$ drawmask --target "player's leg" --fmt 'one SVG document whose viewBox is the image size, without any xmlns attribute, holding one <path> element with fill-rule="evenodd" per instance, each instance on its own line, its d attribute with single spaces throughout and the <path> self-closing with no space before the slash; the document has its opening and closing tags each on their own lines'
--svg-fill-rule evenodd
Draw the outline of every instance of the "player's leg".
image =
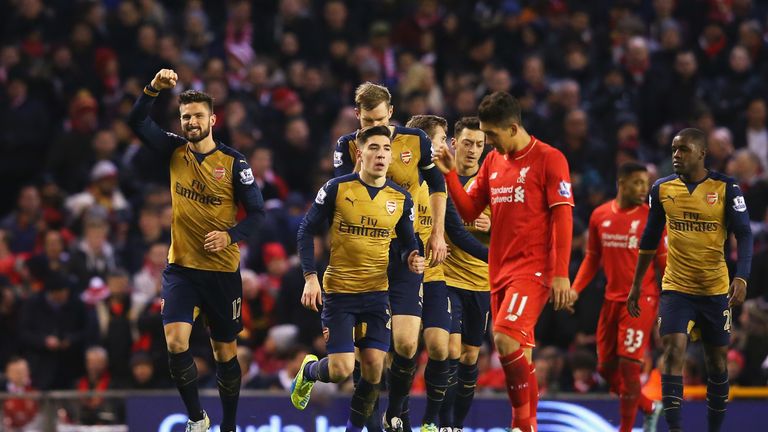
<svg viewBox="0 0 768 432">
<path fill-rule="evenodd" d="M 617 303 L 609 300 L 605 300 L 601 308 L 596 333 L 596 341 L 598 361 L 598 372 L 609 385 L 609 391 L 619 396 L 621 391 L 621 376 L 618 368 L 617 345 L 621 337 L 618 330 L 619 322 L 619 316 L 617 309 Z"/>
<path fill-rule="evenodd" d="M 204 288 L 199 290 L 199 294 L 203 300 L 202 307 L 206 314 L 210 328 L 212 345 L 216 364 L 217 383 L 223 414 L 220 428 L 220 432 L 234 432 L 236 425 L 236 416 L 241 384 L 241 371 L 237 358 L 237 336 L 242 330 L 241 312 L 242 300 L 242 285 L 240 272 L 200 272 Z"/>
<path fill-rule="evenodd" d="M 663 349 L 662 360 L 662 398 L 665 416 L 670 432 L 676 432 L 681 431 L 681 409 L 683 393 L 683 370 L 688 339 L 688 334 L 689 323 L 695 322 L 696 316 L 695 306 L 688 295 L 681 293 L 667 290 L 662 292 L 659 307 L 659 329 L 662 340 Z"/>
<path fill-rule="evenodd" d="M 198 306 L 201 302 L 194 284 L 194 270 L 186 269 L 176 266 L 170 265 L 163 271 L 162 284 L 162 297 L 161 310 L 168 353 L 170 375 L 176 386 L 187 410 L 190 424 L 198 430 L 207 430 L 210 422 L 201 407 L 198 391 L 197 378 L 197 369 L 192 355 L 189 350 L 189 339 L 192 329 L 192 325 L 199 312 Z"/>
<path fill-rule="evenodd" d="M 725 416 L 729 391 L 729 385 L 727 367 L 727 353 L 730 340 L 731 318 L 731 312 L 726 294 L 720 296 L 703 296 L 698 299 L 699 307 L 697 326 L 701 329 L 701 333 L 705 356 L 705 363 L 708 377 L 707 386 L 708 432 L 720 432 Z"/>
<path fill-rule="evenodd" d="M 355 323 L 355 315 L 360 304 L 359 295 L 341 294 L 323 294 L 323 309 L 321 313 L 321 319 L 328 356 L 319 360 L 315 355 L 309 354 L 305 357 L 291 385 L 291 401 L 297 409 L 302 410 L 308 405 L 311 395 L 311 391 L 315 382 L 340 382 L 352 374 L 355 361 L 355 349 L 353 335 Z"/>
<path fill-rule="evenodd" d="M 470 409 L 474 398 L 478 375 L 477 360 L 487 332 L 490 319 L 490 292 L 482 292 L 464 291 L 460 293 L 462 298 L 463 316 L 467 318 L 462 321 L 462 348 L 458 371 L 458 379 L 456 399 L 454 405 L 454 427 L 463 428 L 465 419 Z"/>
<path fill-rule="evenodd" d="M 535 344 L 533 330 L 549 294 L 549 290 L 537 283 L 529 281 L 518 281 L 509 286 L 505 291 L 492 294 L 492 306 L 496 313 L 494 320 L 494 341 L 499 353 L 507 384 L 508 395 L 514 409 L 514 418 L 513 427 L 517 427 L 526 432 L 534 429 L 535 419 L 531 419 L 531 397 L 529 384 L 531 372 L 532 348 Z"/>
<path fill-rule="evenodd" d="M 458 370 L 458 366 L 461 354 L 461 330 L 462 324 L 463 306 L 461 297 L 458 293 L 456 288 L 448 286 L 447 291 L 451 306 L 451 325 L 449 338 L 448 351 L 449 370 L 448 385 L 445 397 L 439 413 L 439 420 L 441 427 L 450 428 L 454 426 L 454 418 L 453 411 L 455 400 L 458 380 L 457 376 Z"/>
<path fill-rule="evenodd" d="M 421 284 L 421 275 L 414 274 L 404 265 L 395 251 L 400 250 L 396 239 L 391 242 L 390 253 L 390 265 L 388 270 L 389 288 L 389 298 L 392 316 L 392 339 L 393 345 L 389 379 L 389 402 L 384 418 L 384 429 L 397 430 L 401 424 L 405 429 L 410 426 L 407 409 L 403 405 L 410 391 L 416 369 L 416 361 L 415 356 L 418 346 L 418 338 L 421 324 L 423 288 Z"/>
<path fill-rule="evenodd" d="M 447 390 L 449 378 L 449 363 L 448 359 L 451 322 L 451 303 L 448 297 L 447 287 L 444 281 L 432 281 L 424 283 L 423 333 L 428 359 L 424 374 L 427 400 L 425 411 L 422 420 L 422 431 L 437 431 L 437 418 Z"/>
<path fill-rule="evenodd" d="M 356 432 L 361 431 L 372 412 L 379 395 L 385 356 L 389 349 L 391 335 L 390 330 L 391 325 L 387 292 L 365 294 L 360 313 L 356 315 L 355 338 L 355 345 L 360 349 L 361 377 L 357 384 L 352 398 L 350 416 L 347 423 L 347 431 Z"/>
</svg>

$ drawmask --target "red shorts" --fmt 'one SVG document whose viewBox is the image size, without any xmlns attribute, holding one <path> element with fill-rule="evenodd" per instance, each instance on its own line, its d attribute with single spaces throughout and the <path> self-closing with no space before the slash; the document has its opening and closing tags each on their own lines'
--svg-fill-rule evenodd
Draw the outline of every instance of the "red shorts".
<svg viewBox="0 0 768 432">
<path fill-rule="evenodd" d="M 535 345 L 534 328 L 543 309 L 549 298 L 551 289 L 538 282 L 530 280 L 517 280 L 502 290 L 491 293 L 491 309 L 493 316 L 493 331 L 505 334 L 518 341 L 523 348 L 533 348 Z"/>
<path fill-rule="evenodd" d="M 628 314 L 625 301 L 617 301 L 605 300 L 602 306 L 597 329 L 597 346 L 598 360 L 600 364 L 612 362 L 617 356 L 639 361 L 643 361 L 657 314 L 658 308 L 658 297 L 652 296 L 640 296 L 639 303 L 641 312 L 639 317 L 635 318 Z"/>
</svg>

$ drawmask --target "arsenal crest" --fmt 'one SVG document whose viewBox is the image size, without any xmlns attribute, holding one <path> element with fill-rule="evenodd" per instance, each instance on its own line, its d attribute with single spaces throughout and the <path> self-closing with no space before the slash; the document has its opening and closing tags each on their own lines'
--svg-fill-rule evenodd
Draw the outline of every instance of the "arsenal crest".
<svg viewBox="0 0 768 432">
<path fill-rule="evenodd" d="M 397 203 L 394 201 L 390 200 L 386 202 L 386 209 L 389 215 L 393 215 L 397 207 Z"/>
<path fill-rule="evenodd" d="M 407 165 L 408 164 L 409 164 L 412 158 L 412 152 L 410 151 L 403 151 L 400 156 L 403 163 Z"/>
<path fill-rule="evenodd" d="M 711 193 L 707 193 L 706 200 L 709 205 L 713 205 L 717 203 L 718 199 L 718 193 L 714 192 L 709 192 Z"/>
<path fill-rule="evenodd" d="M 218 167 L 214 169 L 213 174 L 215 180 L 219 181 L 224 178 L 225 172 L 226 172 L 224 167 Z"/>
</svg>

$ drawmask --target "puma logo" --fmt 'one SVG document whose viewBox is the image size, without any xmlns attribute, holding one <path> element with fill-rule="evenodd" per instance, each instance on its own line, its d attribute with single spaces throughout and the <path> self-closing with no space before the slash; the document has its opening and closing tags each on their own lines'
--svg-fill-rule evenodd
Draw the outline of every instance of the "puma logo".
<svg viewBox="0 0 768 432">
<path fill-rule="evenodd" d="M 664 198 L 666 198 L 666 200 L 672 201 L 673 204 L 677 204 L 675 202 L 675 197 L 671 196 L 672 195 L 668 195 Z"/>
<path fill-rule="evenodd" d="M 354 206 L 355 202 L 356 201 L 348 197 L 345 197 L 345 200 L 351 203 L 352 206 Z"/>
</svg>

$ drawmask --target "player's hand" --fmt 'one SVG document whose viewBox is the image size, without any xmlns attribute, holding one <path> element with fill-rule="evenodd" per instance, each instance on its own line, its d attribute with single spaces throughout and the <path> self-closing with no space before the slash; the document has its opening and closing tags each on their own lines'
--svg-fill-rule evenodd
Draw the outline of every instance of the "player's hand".
<svg viewBox="0 0 768 432">
<path fill-rule="evenodd" d="M 565 305 L 564 310 L 572 314 L 575 313 L 575 302 L 578 300 L 579 294 L 577 291 L 572 288 L 569 288 L 568 293 L 568 297 L 566 307 Z"/>
<path fill-rule="evenodd" d="M 315 272 L 306 276 L 305 277 L 305 284 L 301 299 L 302 305 L 306 308 L 315 311 L 319 311 L 319 308 L 322 304 L 322 296 L 319 281 Z"/>
<path fill-rule="evenodd" d="M 552 296 L 551 298 L 554 304 L 554 310 L 564 310 L 570 304 L 570 280 L 566 277 L 554 277 L 552 281 Z"/>
<path fill-rule="evenodd" d="M 409 254 L 407 261 L 410 271 L 417 274 L 423 274 L 425 267 L 425 258 L 419 255 L 419 253 L 416 249 Z"/>
<path fill-rule="evenodd" d="M 230 237 L 228 233 L 224 231 L 213 231 L 206 234 L 204 242 L 204 247 L 205 251 L 210 252 L 218 252 L 225 249 L 231 243 Z"/>
<path fill-rule="evenodd" d="M 434 267 L 444 262 L 447 256 L 447 244 L 443 235 L 439 235 L 434 231 L 432 231 L 426 245 L 425 256 L 430 257 L 430 267 Z"/>
<path fill-rule="evenodd" d="M 633 285 L 629 293 L 627 300 L 627 309 L 630 315 L 635 318 L 639 317 L 641 310 L 639 304 L 640 290 L 640 286 Z"/>
<path fill-rule="evenodd" d="M 53 351 L 59 349 L 61 345 L 61 342 L 58 337 L 51 335 L 45 338 L 44 342 L 47 349 Z"/>
<path fill-rule="evenodd" d="M 729 288 L 728 296 L 729 304 L 729 308 L 734 307 L 740 306 L 744 302 L 746 294 L 746 283 L 743 279 L 739 278 L 735 278 L 731 284 Z"/>
<path fill-rule="evenodd" d="M 168 89 L 175 87 L 178 79 L 176 72 L 171 69 L 161 69 L 155 76 L 151 82 L 151 87 L 157 90 L 161 90 Z"/>
<path fill-rule="evenodd" d="M 489 232 L 491 228 L 491 219 L 485 213 L 481 213 L 479 217 L 474 221 L 474 227 L 478 230 L 484 232 Z"/>
<path fill-rule="evenodd" d="M 444 175 L 448 173 L 455 168 L 455 159 L 453 155 L 448 146 L 443 145 L 435 151 L 432 157 L 433 162 Z"/>
</svg>

